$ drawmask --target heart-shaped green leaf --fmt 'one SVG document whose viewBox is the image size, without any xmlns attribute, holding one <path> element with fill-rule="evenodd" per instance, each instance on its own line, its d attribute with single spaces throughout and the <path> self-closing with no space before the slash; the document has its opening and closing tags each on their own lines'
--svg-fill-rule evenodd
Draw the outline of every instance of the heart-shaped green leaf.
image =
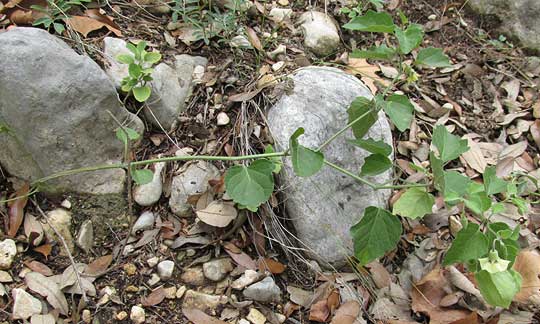
<svg viewBox="0 0 540 324">
<path fill-rule="evenodd" d="M 324 161 L 324 156 L 322 152 L 313 150 L 303 146 L 298 143 L 298 137 L 305 133 L 303 128 L 298 128 L 293 134 L 290 138 L 289 143 L 290 141 L 291 156 L 293 167 L 295 174 L 301 177 L 308 177 L 318 172 L 322 168 Z"/>
<path fill-rule="evenodd" d="M 360 31 L 371 32 L 392 33 L 395 27 L 392 17 L 388 13 L 382 12 L 376 12 L 372 10 L 368 10 L 365 15 L 356 17 L 352 19 L 349 23 L 345 24 L 343 27 L 347 29 Z"/>
<path fill-rule="evenodd" d="M 398 218 L 386 210 L 371 206 L 365 209 L 364 214 L 360 222 L 351 227 L 350 231 L 354 244 L 354 252 L 361 265 L 367 264 L 377 258 L 383 256 L 386 252 L 395 248 L 400 238 L 402 231 L 401 223 Z"/>
<path fill-rule="evenodd" d="M 439 151 L 439 156 L 443 163 L 453 160 L 457 158 L 463 153 L 469 150 L 468 143 L 467 139 L 461 139 L 457 136 L 450 134 L 444 125 L 437 125 L 434 130 L 432 138 L 432 142 Z"/>
<path fill-rule="evenodd" d="M 240 165 L 234 166 L 228 169 L 225 176 L 225 185 L 227 193 L 236 203 L 253 208 L 257 207 L 268 200 L 273 191 L 274 187 L 273 171 L 275 167 L 271 161 L 265 159 L 261 159 L 255 161 L 248 166 Z"/>
<path fill-rule="evenodd" d="M 132 169 L 131 174 L 133 181 L 138 185 L 143 185 L 148 183 L 152 181 L 153 177 L 153 173 L 151 170 L 147 169 Z"/>
<path fill-rule="evenodd" d="M 417 65 L 424 65 L 432 67 L 447 67 L 452 66 L 447 56 L 443 53 L 442 49 L 438 48 L 429 47 L 419 51 L 415 63 Z"/>
<path fill-rule="evenodd" d="M 379 174 L 391 168 L 392 166 L 392 162 L 389 158 L 384 155 L 378 154 L 372 154 L 364 159 L 364 164 L 362 165 L 360 175 L 365 176 L 371 176 Z"/>
<path fill-rule="evenodd" d="M 515 295 L 520 291 L 522 282 L 521 274 L 511 269 L 505 271 L 493 273 L 483 270 L 475 274 L 475 278 L 478 284 L 479 289 L 482 295 L 490 305 L 497 306 L 505 308 L 509 307 Z"/>
<path fill-rule="evenodd" d="M 394 94 L 385 99 L 384 110 L 385 112 L 397 128 L 402 132 L 408 129 L 411 123 L 414 116 L 414 106 L 410 102 L 407 96 Z"/>
<path fill-rule="evenodd" d="M 468 223 L 468 225 L 459 231 L 450 248 L 447 252 L 444 258 L 443 265 L 450 265 L 455 263 L 466 262 L 470 260 L 476 260 L 488 253 L 489 245 L 488 238 L 481 232 L 478 224 Z"/>
<path fill-rule="evenodd" d="M 392 146 L 386 143 L 382 140 L 377 141 L 370 138 L 364 139 L 347 140 L 348 142 L 365 150 L 371 153 L 376 154 L 380 154 L 386 156 L 390 155 L 392 152 Z"/>
<path fill-rule="evenodd" d="M 151 89 L 150 87 L 145 85 L 146 86 L 141 86 L 132 88 L 133 94 L 135 98 L 138 102 L 144 102 L 149 98 L 151 93 Z"/>
<path fill-rule="evenodd" d="M 418 24 L 410 24 L 404 31 L 400 28 L 396 28 L 394 33 L 399 42 L 399 50 L 404 54 L 409 54 L 413 50 L 419 46 L 423 38 L 424 34 L 422 26 Z"/>
<path fill-rule="evenodd" d="M 375 110 L 375 101 L 368 99 L 364 97 L 357 97 L 351 104 L 347 111 L 349 116 L 349 124 L 359 118 L 361 119 L 351 127 L 356 138 L 361 138 L 368 132 L 370 128 L 376 121 L 378 116 Z M 364 116 L 361 118 L 359 117 Z"/>
<path fill-rule="evenodd" d="M 396 51 L 392 48 L 389 47 L 385 44 L 378 46 L 373 46 L 366 50 L 361 50 L 355 49 L 350 55 L 351 58 L 380 59 L 378 60 L 390 60 L 395 57 Z"/>
<path fill-rule="evenodd" d="M 432 207 L 435 203 L 435 199 L 433 195 L 429 193 L 423 188 L 419 188 L 413 187 L 406 190 L 395 203 L 393 207 L 393 213 L 401 216 L 410 218 L 414 219 L 422 217 L 427 214 L 432 213 Z"/>
</svg>

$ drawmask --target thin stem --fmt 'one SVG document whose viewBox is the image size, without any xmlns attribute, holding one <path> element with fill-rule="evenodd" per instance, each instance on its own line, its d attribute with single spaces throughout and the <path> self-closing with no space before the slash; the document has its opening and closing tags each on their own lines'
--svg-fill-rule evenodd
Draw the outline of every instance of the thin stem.
<svg viewBox="0 0 540 324">
<path fill-rule="evenodd" d="M 321 144 L 317 150 L 320 151 L 338 137 L 346 131 L 351 127 L 369 114 L 374 112 L 370 108 L 368 111 L 361 115 L 360 116 L 349 123 L 344 127 L 334 134 L 329 138 L 322 144 Z"/>
<path fill-rule="evenodd" d="M 331 162 L 324 160 L 324 163 L 330 167 L 346 175 L 351 177 L 356 180 L 367 185 L 372 188 L 376 190 L 385 189 L 396 189 L 416 187 L 427 187 L 427 184 L 414 184 L 392 185 L 382 185 L 371 182 L 366 179 L 355 174 Z"/>
</svg>

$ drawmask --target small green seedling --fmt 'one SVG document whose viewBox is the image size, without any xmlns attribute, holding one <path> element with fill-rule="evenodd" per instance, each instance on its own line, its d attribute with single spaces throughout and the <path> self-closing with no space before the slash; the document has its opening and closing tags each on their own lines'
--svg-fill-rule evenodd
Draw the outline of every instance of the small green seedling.
<svg viewBox="0 0 540 324">
<path fill-rule="evenodd" d="M 152 72 L 154 71 L 152 67 L 161 60 L 161 54 L 156 51 L 150 52 L 146 51 L 147 42 L 141 41 L 135 45 L 135 44 L 129 42 L 126 46 L 131 53 L 118 55 L 116 59 L 120 62 L 128 65 L 128 75 L 122 80 L 121 87 L 122 91 L 128 93 L 132 93 L 135 98 L 138 102 L 145 102 L 150 96 L 151 92 L 151 88 L 148 83 L 153 80 L 151 76 Z"/>
<path fill-rule="evenodd" d="M 39 5 L 32 5 L 30 8 L 45 14 L 45 16 L 37 19 L 33 24 L 33 26 L 37 26 L 42 25 L 48 30 L 52 27 L 57 34 L 62 34 L 65 30 L 64 20 L 70 17 L 68 13 L 72 8 L 74 6 L 84 6 L 84 3 L 90 3 L 92 0 L 47 0 L 47 8 Z"/>
</svg>

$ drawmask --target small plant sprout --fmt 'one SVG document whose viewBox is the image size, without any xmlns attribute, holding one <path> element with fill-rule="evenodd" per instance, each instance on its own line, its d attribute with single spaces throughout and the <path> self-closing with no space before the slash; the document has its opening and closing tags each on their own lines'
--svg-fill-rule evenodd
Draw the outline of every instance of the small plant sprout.
<svg viewBox="0 0 540 324">
<path fill-rule="evenodd" d="M 128 75 L 122 80 L 121 89 L 128 94 L 132 93 L 135 99 L 139 102 L 145 102 L 151 96 L 151 88 L 148 83 L 152 80 L 151 73 L 152 75 L 154 65 L 161 60 L 161 54 L 156 51 L 150 52 L 146 51 L 147 44 L 143 40 L 135 44 L 129 42 L 126 46 L 131 53 L 118 55 L 116 59 L 120 62 L 128 65 Z"/>
<path fill-rule="evenodd" d="M 46 15 L 34 21 L 33 26 L 37 26 L 42 25 L 49 31 L 52 27 L 57 34 L 62 34 L 65 30 L 64 20 L 70 17 L 68 13 L 74 6 L 84 6 L 84 3 L 90 3 L 92 0 L 47 0 L 47 6 L 45 7 L 38 5 L 32 5 L 31 8 Z"/>
</svg>

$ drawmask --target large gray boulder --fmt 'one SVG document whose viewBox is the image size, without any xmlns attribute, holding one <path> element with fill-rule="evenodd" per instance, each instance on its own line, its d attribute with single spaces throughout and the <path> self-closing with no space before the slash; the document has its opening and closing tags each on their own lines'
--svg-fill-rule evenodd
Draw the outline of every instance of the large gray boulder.
<svg viewBox="0 0 540 324">
<path fill-rule="evenodd" d="M 120 103 L 114 86 L 98 65 L 87 56 L 79 55 L 64 42 L 43 30 L 35 28 L 15 28 L 0 35 L 0 125 L 4 125 L 9 131 L 0 133 L 0 163 L 13 176 L 29 180 L 35 180 L 62 171 L 89 166 L 121 162 L 123 145 L 115 136 L 116 124 L 107 111 L 111 112 L 118 120 L 142 132 L 143 125 L 139 118 L 127 111 Z M 119 168 L 71 175 L 48 182 L 45 190 L 53 194 L 66 191 L 97 194 L 120 193 L 124 188 L 125 172 Z"/>
<path fill-rule="evenodd" d="M 376 191 L 328 167 L 324 167 L 321 171 L 309 178 L 302 178 L 295 176 L 290 159 L 285 159 L 284 167 L 280 175 L 280 184 L 285 192 L 285 206 L 288 215 L 292 220 L 299 238 L 311 252 L 311 256 L 321 261 L 339 265 L 351 254 L 352 242 L 349 232 L 350 227 L 359 221 L 365 208 L 369 206 L 385 207 L 390 194 L 388 190 Z M 308 147 L 316 148 L 332 135 L 347 124 L 348 120 L 347 110 L 351 102 L 358 96 L 373 97 L 368 88 L 358 79 L 335 68 L 315 67 L 308 67 L 296 71 L 291 78 L 294 83 L 293 89 L 282 96 L 268 114 L 268 124 L 277 145 L 282 149 L 287 147 L 289 138 L 298 127 L 305 128 L 305 134 L 299 138 L 301 144 Z M 358 172 L 368 153 L 347 143 L 345 138 L 353 138 L 352 132 L 348 131 L 324 149 L 326 159 L 352 172 Z M 392 144 L 391 128 L 381 112 L 379 119 L 371 128 L 366 136 Z M 375 182 L 384 183 L 391 179 L 391 170 L 370 179 Z"/>
<path fill-rule="evenodd" d="M 480 14 L 493 15 L 497 16 L 501 22 L 502 30 L 510 36 L 518 40 L 525 47 L 540 53 L 540 1 L 536 0 L 471 0 L 467 2 L 471 8 Z"/>
</svg>

